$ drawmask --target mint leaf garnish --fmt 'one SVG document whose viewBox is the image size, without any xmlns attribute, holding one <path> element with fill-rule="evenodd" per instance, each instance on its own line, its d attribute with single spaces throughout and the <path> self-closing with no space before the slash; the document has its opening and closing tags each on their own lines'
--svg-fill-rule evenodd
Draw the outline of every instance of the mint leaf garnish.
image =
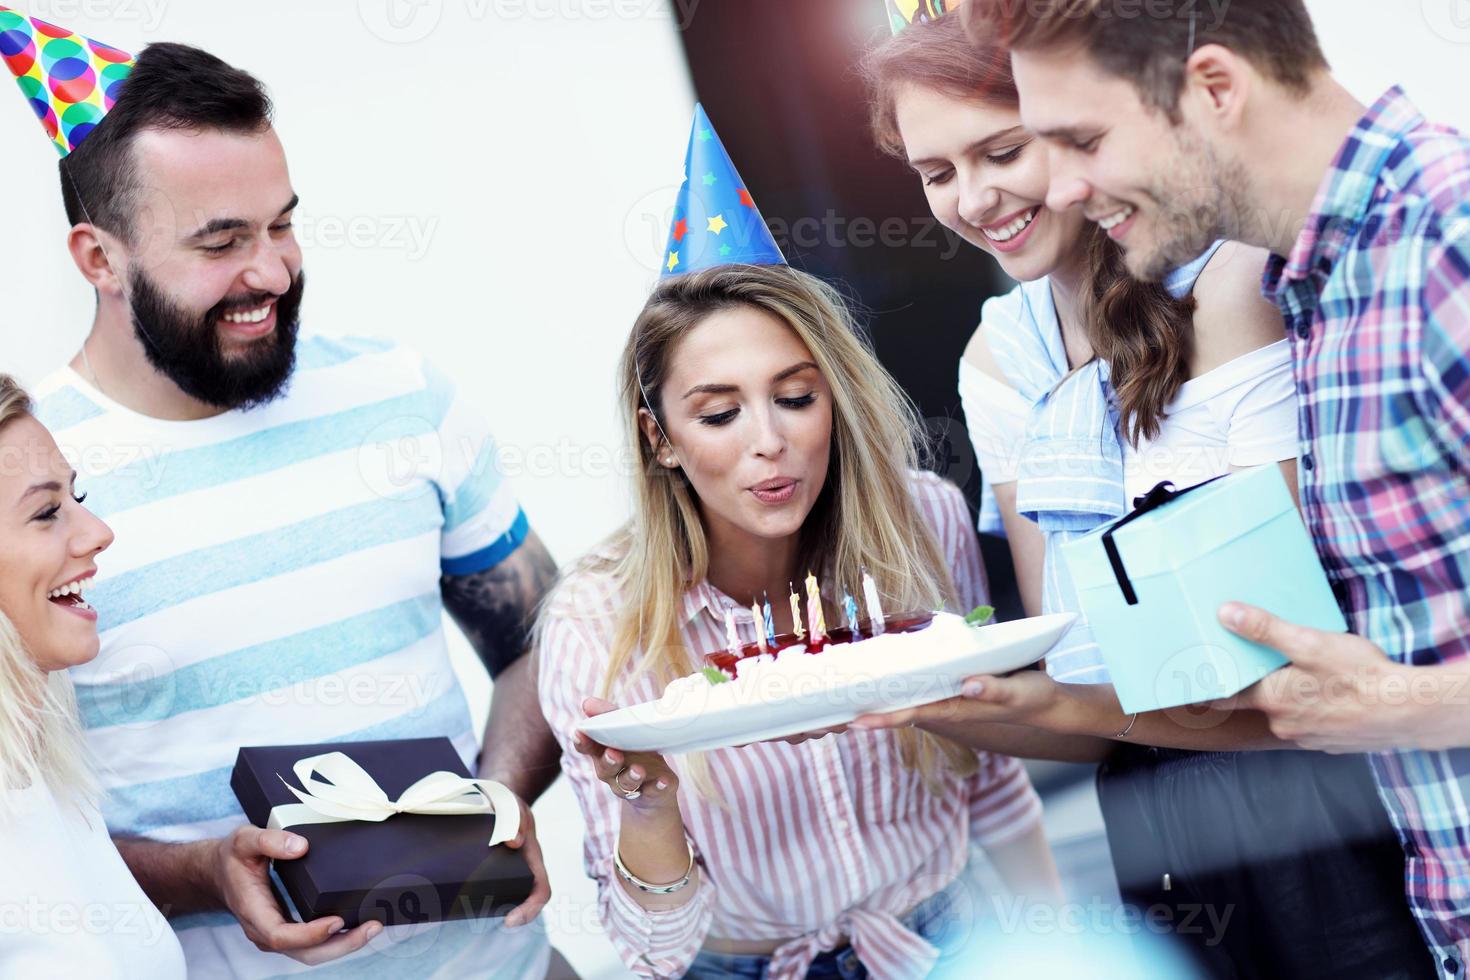
<svg viewBox="0 0 1470 980">
<path fill-rule="evenodd" d="M 978 606 L 965 617 L 966 624 L 972 626 L 982 626 L 987 624 L 993 619 L 995 612 L 994 607 L 982 605 Z"/>
<path fill-rule="evenodd" d="M 729 682 L 730 678 L 722 671 L 712 666 L 706 666 L 702 668 L 701 672 L 711 685 L 716 685 Z"/>
</svg>

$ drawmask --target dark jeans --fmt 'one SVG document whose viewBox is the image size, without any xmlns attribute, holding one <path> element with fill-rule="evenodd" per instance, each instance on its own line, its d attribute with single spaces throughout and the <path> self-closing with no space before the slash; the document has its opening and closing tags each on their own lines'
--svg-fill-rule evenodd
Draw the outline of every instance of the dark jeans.
<svg viewBox="0 0 1470 980">
<path fill-rule="evenodd" d="M 701 951 L 685 976 L 697 980 L 764 980 L 770 963 L 770 957 L 762 955 L 737 955 Z M 960 881 L 920 903 L 902 920 L 906 926 L 928 941 L 943 948 L 945 926 L 951 922 L 950 912 L 953 889 L 961 887 L 965 878 L 962 873 Z M 807 974 L 808 980 L 866 980 L 870 976 L 849 945 L 817 956 Z"/>
<path fill-rule="evenodd" d="M 1296 751 L 1224 753 L 1199 753 L 1125 745 L 1098 771 L 1098 790 L 1123 901 L 1170 924 L 1182 950 L 1194 956 L 1200 975 L 1221 980 L 1340 978 L 1430 978 L 1438 975 L 1405 896 L 1405 860 L 1401 845 L 1384 809 L 1365 758 Z"/>
</svg>

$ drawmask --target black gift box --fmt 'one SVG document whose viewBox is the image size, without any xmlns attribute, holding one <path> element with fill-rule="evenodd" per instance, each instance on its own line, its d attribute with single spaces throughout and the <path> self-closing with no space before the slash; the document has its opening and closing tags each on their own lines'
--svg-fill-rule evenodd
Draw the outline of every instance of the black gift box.
<svg viewBox="0 0 1470 980">
<path fill-rule="evenodd" d="M 505 915 L 529 896 L 534 886 L 533 876 L 520 852 L 501 845 L 488 847 L 497 817 L 491 814 L 447 815 L 397 814 L 382 822 L 351 822 L 297 825 L 288 829 L 310 841 L 308 853 L 301 859 L 274 862 L 276 874 L 303 922 L 329 915 L 341 916 L 348 929 L 370 919 L 390 925 Z M 301 759 L 339 751 L 361 766 L 392 800 L 429 773 L 443 771 L 470 777 L 455 749 L 447 738 L 314 745 L 241 748 L 230 784 L 248 819 L 257 826 L 266 827 L 272 807 L 300 802 L 281 780 L 303 790 L 292 768 Z"/>
</svg>

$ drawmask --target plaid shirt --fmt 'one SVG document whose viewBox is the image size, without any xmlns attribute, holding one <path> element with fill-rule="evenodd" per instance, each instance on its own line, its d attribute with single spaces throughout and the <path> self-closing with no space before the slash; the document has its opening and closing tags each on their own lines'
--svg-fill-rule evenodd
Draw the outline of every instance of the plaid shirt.
<svg viewBox="0 0 1470 980">
<path fill-rule="evenodd" d="M 1354 631 L 1380 645 L 1393 660 L 1417 666 L 1470 659 L 1470 138 L 1426 123 L 1398 88 L 1382 96 L 1349 137 L 1321 186 L 1311 215 L 1289 258 L 1273 257 L 1265 272 L 1264 290 L 1284 311 L 1293 346 L 1300 407 L 1302 501 L 1310 528 Z M 1470 958 L 1470 749 L 1449 751 L 1398 751 L 1373 757 L 1381 792 L 1406 849 L 1408 898 L 1445 976 L 1461 976 Z"/>
</svg>

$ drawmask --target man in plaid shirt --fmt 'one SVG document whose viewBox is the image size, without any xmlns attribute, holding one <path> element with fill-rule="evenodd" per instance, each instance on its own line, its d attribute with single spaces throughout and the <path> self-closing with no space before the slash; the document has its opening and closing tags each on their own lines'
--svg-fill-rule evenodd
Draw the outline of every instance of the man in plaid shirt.
<svg viewBox="0 0 1470 980">
<path fill-rule="evenodd" d="M 1299 401 L 1301 502 L 1310 529 L 1356 636 L 1319 633 L 1233 603 L 1220 610 L 1222 621 L 1242 635 L 1279 649 L 1294 662 L 1235 701 L 1268 714 L 1277 736 L 1326 751 L 1371 751 L 1379 787 L 1405 847 L 1407 894 L 1442 976 L 1461 977 L 1470 958 L 1470 598 L 1470 138 L 1426 122 L 1398 88 L 1365 108 L 1332 77 L 1302 0 L 1234 0 L 1222 10 L 1189 0 L 1158 0 L 1127 18 L 1107 0 L 976 0 L 971 26 L 1000 33 L 1011 47 L 1025 123 L 1050 149 L 1052 209 L 1080 207 L 1124 248 L 1133 274 L 1153 280 L 1222 237 L 1270 247 L 1263 291 L 1282 308 L 1294 356 Z"/>
</svg>

